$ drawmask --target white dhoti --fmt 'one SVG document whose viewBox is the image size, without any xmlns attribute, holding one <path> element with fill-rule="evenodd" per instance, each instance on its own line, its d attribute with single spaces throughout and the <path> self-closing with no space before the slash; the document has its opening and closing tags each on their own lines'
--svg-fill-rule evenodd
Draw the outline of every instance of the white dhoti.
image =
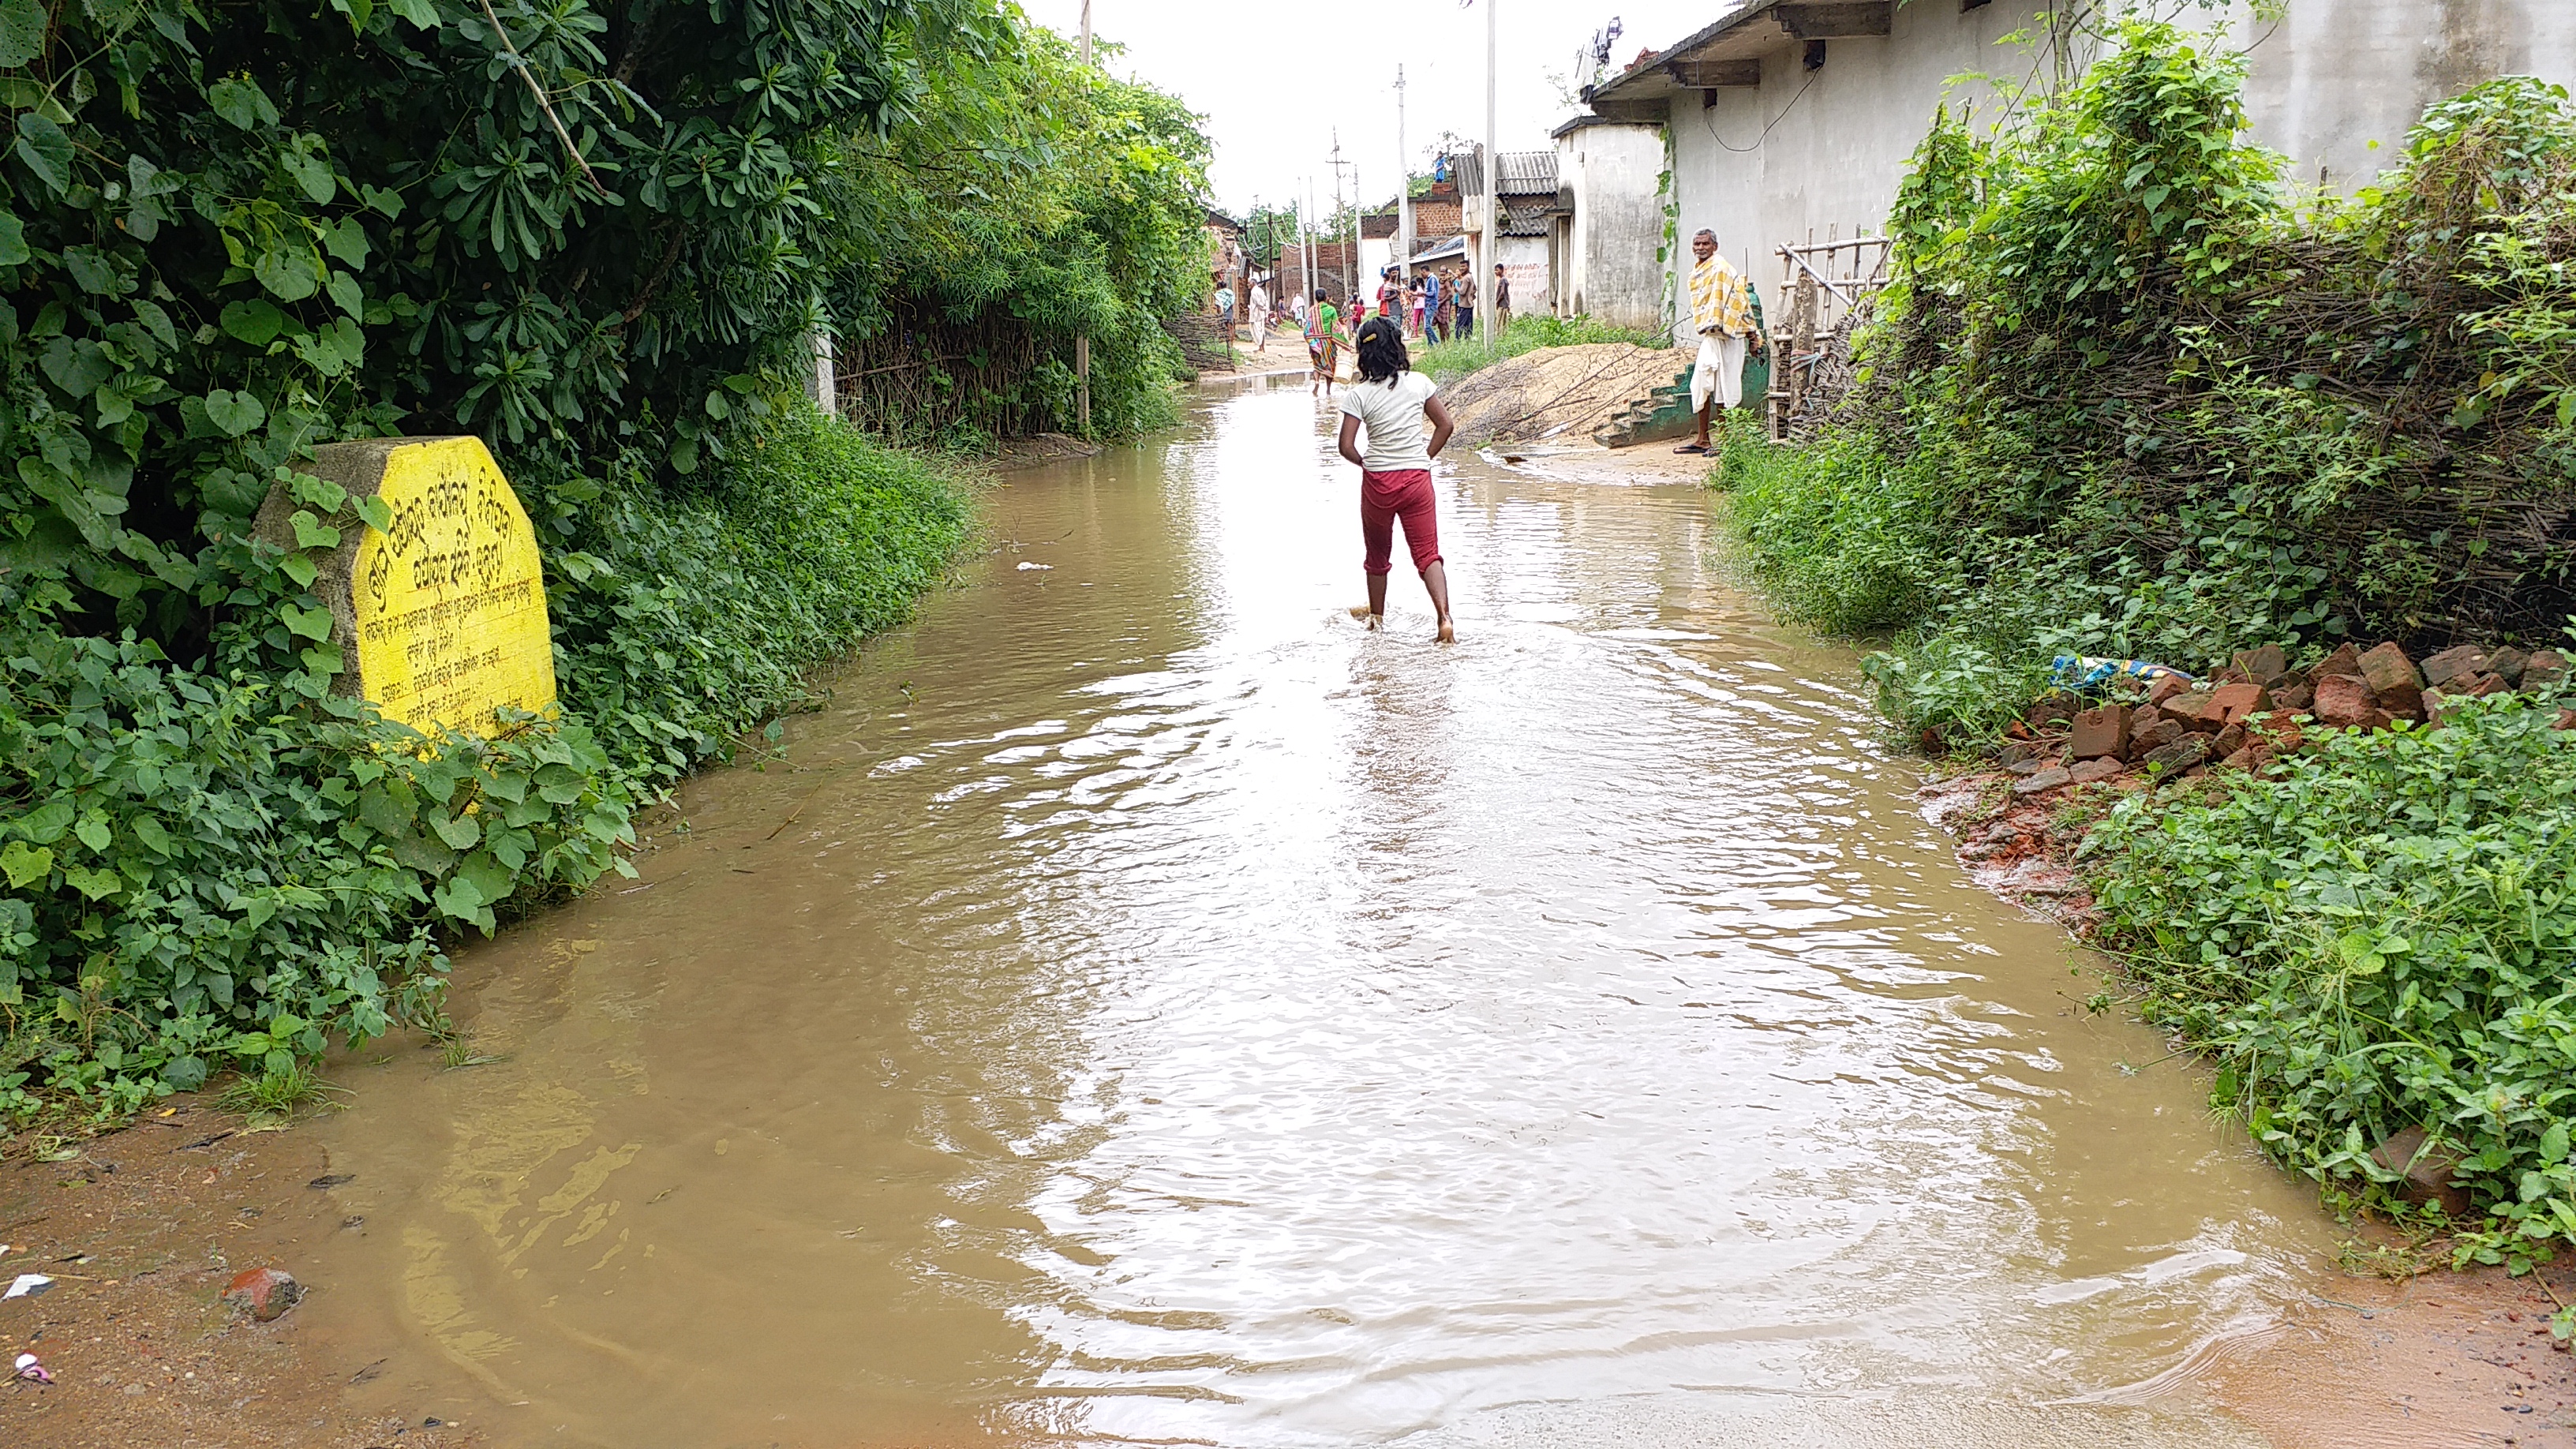
<svg viewBox="0 0 2576 1449">
<path fill-rule="evenodd" d="M 1250 322 L 1253 348 L 1258 352 L 1266 349 L 1267 315 L 1262 311 L 1255 309 Z"/>
<path fill-rule="evenodd" d="M 1708 407 L 1712 399 L 1729 409 L 1741 405 L 1742 378 L 1749 341 L 1744 337 L 1711 332 L 1701 334 L 1700 347 L 1691 376 L 1692 403 L 1694 412 Z"/>
</svg>

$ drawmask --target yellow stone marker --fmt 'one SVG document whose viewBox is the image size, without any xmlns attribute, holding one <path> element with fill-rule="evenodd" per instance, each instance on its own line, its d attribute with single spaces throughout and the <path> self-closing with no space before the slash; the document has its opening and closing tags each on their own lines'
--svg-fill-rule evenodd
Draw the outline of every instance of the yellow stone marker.
<svg viewBox="0 0 2576 1449">
<path fill-rule="evenodd" d="M 360 497 L 378 496 L 391 513 L 391 527 L 381 533 L 359 521 L 353 506 L 330 521 L 341 529 L 341 545 L 315 560 L 320 572 L 311 590 L 333 611 L 333 638 L 343 650 L 342 690 L 372 700 L 386 717 L 430 734 L 441 727 L 490 736 L 505 728 L 495 713 L 502 706 L 537 714 L 555 702 L 556 690 L 540 557 L 533 529 L 505 476 L 479 438 L 370 439 L 317 448 L 314 472 Z M 295 505 L 282 484 L 265 501 L 257 524 L 260 536 L 291 547 Z"/>
</svg>

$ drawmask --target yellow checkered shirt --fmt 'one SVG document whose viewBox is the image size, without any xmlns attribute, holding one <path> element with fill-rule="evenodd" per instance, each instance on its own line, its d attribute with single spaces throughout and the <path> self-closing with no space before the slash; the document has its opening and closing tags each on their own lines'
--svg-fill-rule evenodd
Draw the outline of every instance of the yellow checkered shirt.
<svg viewBox="0 0 2576 1449">
<path fill-rule="evenodd" d="M 1704 333 L 1714 330 L 1730 336 L 1746 336 L 1754 330 L 1749 289 L 1744 277 L 1720 254 L 1695 264 L 1689 278 L 1691 313 L 1695 330 Z"/>
</svg>

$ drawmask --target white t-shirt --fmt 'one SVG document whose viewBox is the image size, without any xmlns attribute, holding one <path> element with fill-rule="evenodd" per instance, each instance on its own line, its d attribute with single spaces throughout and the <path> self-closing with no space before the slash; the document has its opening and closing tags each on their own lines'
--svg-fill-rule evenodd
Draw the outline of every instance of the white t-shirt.
<svg viewBox="0 0 2576 1449">
<path fill-rule="evenodd" d="M 1423 373 L 1408 370 L 1397 374 L 1387 382 L 1356 382 L 1342 392 L 1340 407 L 1343 414 L 1360 419 L 1366 434 L 1363 452 L 1365 471 L 1429 470 L 1431 463 L 1428 447 L 1431 429 L 1423 407 L 1437 386 Z"/>
</svg>

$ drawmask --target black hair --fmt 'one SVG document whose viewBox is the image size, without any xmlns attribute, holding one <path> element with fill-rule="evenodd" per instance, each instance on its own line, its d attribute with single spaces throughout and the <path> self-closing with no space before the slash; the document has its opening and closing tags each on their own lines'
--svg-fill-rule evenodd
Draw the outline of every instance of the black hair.
<svg viewBox="0 0 2576 1449">
<path fill-rule="evenodd" d="M 1375 316 L 1365 321 L 1359 329 L 1356 345 L 1356 369 L 1365 381 L 1390 382 L 1399 374 L 1409 370 L 1409 359 L 1402 337 L 1402 330 L 1391 317 Z"/>
<path fill-rule="evenodd" d="M 1319 287 L 1314 290 L 1314 301 L 1321 303 L 1328 302 L 1329 298 L 1324 288 Z"/>
</svg>

